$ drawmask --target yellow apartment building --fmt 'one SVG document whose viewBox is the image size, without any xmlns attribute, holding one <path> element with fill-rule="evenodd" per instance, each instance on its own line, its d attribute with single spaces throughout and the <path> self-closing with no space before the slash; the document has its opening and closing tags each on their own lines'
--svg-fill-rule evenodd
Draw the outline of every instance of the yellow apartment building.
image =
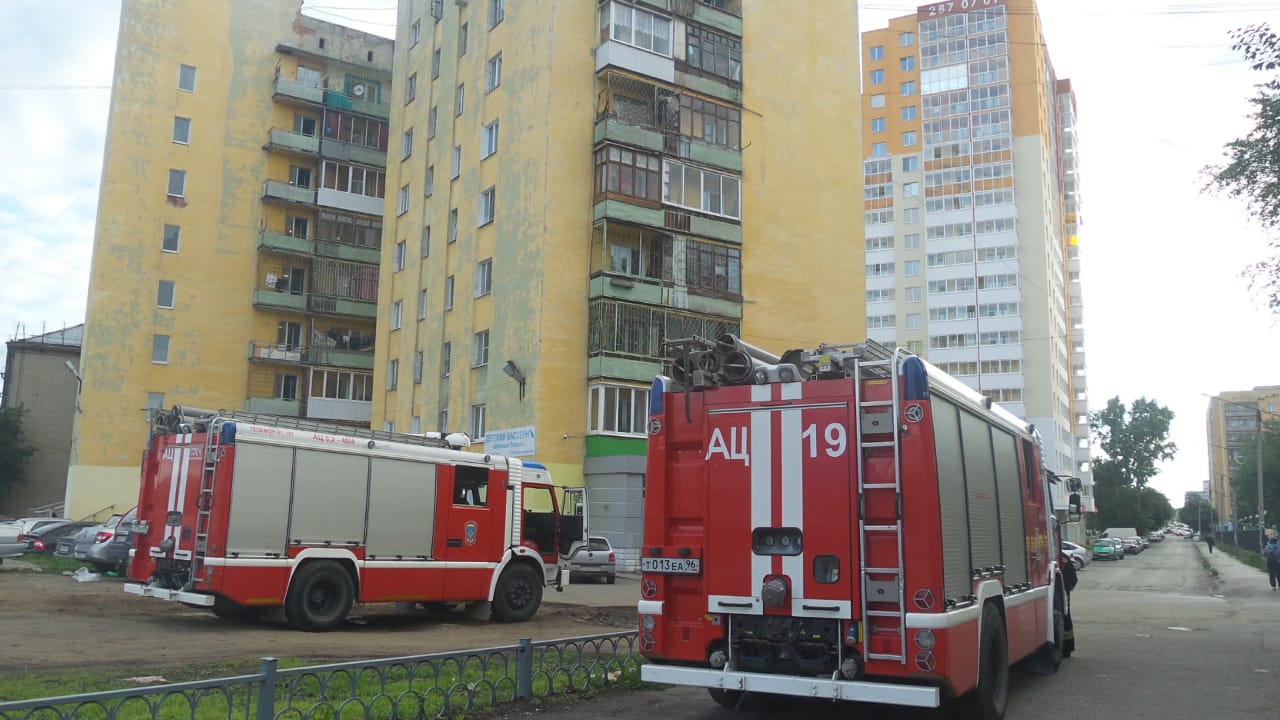
<svg viewBox="0 0 1280 720">
<path fill-rule="evenodd" d="M 1251 489 L 1246 497 L 1256 498 L 1256 476 L 1240 477 L 1239 466 L 1246 454 L 1254 451 L 1261 426 L 1280 417 L 1280 386 L 1259 386 L 1249 390 L 1227 391 L 1212 397 L 1206 411 L 1206 429 L 1210 478 L 1209 485 L 1209 499 L 1214 509 L 1217 523 L 1225 529 L 1232 529 L 1241 518 L 1251 518 L 1257 515 L 1257 507 L 1241 505 L 1238 495 L 1239 484 L 1244 483 Z M 1266 508 L 1268 526 L 1274 525 L 1276 508 Z"/>
<path fill-rule="evenodd" d="M 391 89 L 393 41 L 301 15 L 300 0 L 123 0 L 80 368 L 83 381 L 67 480 L 66 516 L 79 517 L 125 511 L 136 502 L 141 456 L 147 436 L 145 408 L 179 405 L 242 410 L 368 425 L 375 393 L 372 372 Z"/>
<path fill-rule="evenodd" d="M 846 0 L 602 0 L 400 0 L 392 87 L 391 144 L 401 152 L 389 162 L 374 372 L 373 422 L 398 431 L 468 431 L 489 452 L 529 457 L 547 464 L 558 483 L 588 486 L 592 531 L 610 538 L 626 563 L 634 562 L 641 532 L 646 412 L 650 383 L 663 370 L 664 340 L 737 333 L 750 342 L 775 350 L 865 338 L 859 204 L 861 134 L 856 6 Z"/>
</svg>

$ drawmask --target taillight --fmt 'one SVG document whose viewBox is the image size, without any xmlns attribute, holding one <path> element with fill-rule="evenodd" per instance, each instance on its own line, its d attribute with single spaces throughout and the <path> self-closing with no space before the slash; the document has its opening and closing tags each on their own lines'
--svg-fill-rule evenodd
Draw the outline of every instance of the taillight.
<svg viewBox="0 0 1280 720">
<path fill-rule="evenodd" d="M 608 556 L 608 560 L 613 563 L 616 559 L 615 554 L 614 552 L 610 552 Z"/>
<path fill-rule="evenodd" d="M 25 534 L 19 533 L 16 537 L 16 541 L 20 542 L 24 541 L 26 537 Z"/>
<path fill-rule="evenodd" d="M 95 537 L 95 544 L 104 543 L 112 539 L 114 533 L 110 531 L 98 531 Z"/>
<path fill-rule="evenodd" d="M 40 539 L 34 539 L 33 542 L 33 549 L 37 551 L 43 552 L 46 548 L 44 542 Z"/>
</svg>

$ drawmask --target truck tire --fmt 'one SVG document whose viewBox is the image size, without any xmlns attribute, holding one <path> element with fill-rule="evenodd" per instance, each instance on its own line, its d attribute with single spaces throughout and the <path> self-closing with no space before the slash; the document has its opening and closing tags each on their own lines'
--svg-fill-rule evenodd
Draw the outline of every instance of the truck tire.
<svg viewBox="0 0 1280 720">
<path fill-rule="evenodd" d="M 1006 629 L 1002 615 L 993 603 L 987 603 L 983 609 L 979 642 L 977 687 L 959 699 L 958 706 L 959 716 L 971 720 L 1002 720 L 1007 706 L 1009 673 Z"/>
<path fill-rule="evenodd" d="M 530 618 L 537 610 L 541 602 L 543 587 L 536 570 L 523 563 L 509 565 L 499 578 L 492 604 L 492 613 L 499 620 L 507 623 L 522 622 Z"/>
<path fill-rule="evenodd" d="M 709 695 L 715 703 L 723 707 L 733 709 L 738 707 L 742 700 L 744 692 L 735 690 L 726 690 L 718 688 L 708 688 Z"/>
<path fill-rule="evenodd" d="M 1065 655 L 1064 649 L 1065 635 L 1065 614 L 1062 608 L 1055 604 L 1053 615 L 1053 640 L 1041 646 L 1027 664 L 1027 669 L 1037 674 L 1050 675 L 1057 672 Z"/>
<path fill-rule="evenodd" d="M 343 624 L 353 604 L 354 590 L 350 575 L 339 563 L 327 560 L 306 562 L 293 576 L 285 601 L 285 611 L 288 622 L 296 629 L 313 632 L 331 630 Z"/>
</svg>

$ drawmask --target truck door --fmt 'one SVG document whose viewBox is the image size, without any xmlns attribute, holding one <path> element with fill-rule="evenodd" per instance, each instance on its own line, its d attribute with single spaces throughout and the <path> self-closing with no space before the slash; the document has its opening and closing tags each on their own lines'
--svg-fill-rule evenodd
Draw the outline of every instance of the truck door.
<svg viewBox="0 0 1280 720">
<path fill-rule="evenodd" d="M 458 465 L 451 468 L 441 467 L 440 503 L 447 517 L 442 518 L 443 536 L 439 546 L 443 548 L 442 558 L 446 563 L 445 594 L 448 599 L 465 599 L 487 596 L 493 569 L 500 558 L 497 549 L 503 533 L 503 513 L 493 508 L 490 499 L 501 497 L 501 493 L 492 491 L 491 484 L 499 479 L 490 467 Z"/>
</svg>

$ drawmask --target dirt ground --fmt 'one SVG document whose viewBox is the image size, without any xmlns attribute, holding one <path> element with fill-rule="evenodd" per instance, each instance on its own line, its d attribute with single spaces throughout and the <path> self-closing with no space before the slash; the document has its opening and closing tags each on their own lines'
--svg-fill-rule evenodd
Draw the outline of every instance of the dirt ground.
<svg viewBox="0 0 1280 720">
<path fill-rule="evenodd" d="M 279 621 L 240 623 L 221 620 L 209 613 L 173 603 L 125 594 L 120 579 L 103 578 L 100 582 L 82 583 L 61 574 L 20 569 L 11 560 L 0 568 L 0 676 L 33 671 L 105 668 L 154 671 L 225 661 L 245 661 L 267 656 L 325 660 L 362 659 L 509 645 L 525 637 L 541 641 L 635 628 L 635 602 L 622 602 L 627 596 L 621 577 L 617 586 L 571 584 L 561 594 L 548 587 L 541 609 L 528 622 L 513 624 L 467 619 L 461 612 L 404 611 L 389 603 L 355 607 L 345 628 L 325 634 L 294 631 Z"/>
</svg>

